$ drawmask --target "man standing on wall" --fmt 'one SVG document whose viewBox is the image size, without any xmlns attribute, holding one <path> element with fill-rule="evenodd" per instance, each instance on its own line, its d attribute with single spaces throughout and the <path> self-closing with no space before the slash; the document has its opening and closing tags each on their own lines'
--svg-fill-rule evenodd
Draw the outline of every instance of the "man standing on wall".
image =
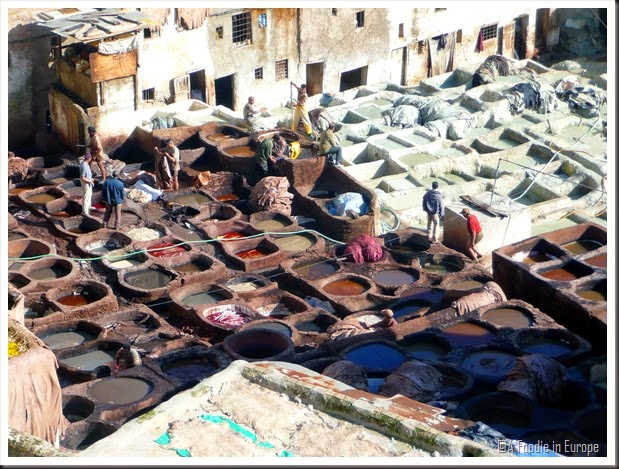
<svg viewBox="0 0 619 469">
<path fill-rule="evenodd" d="M 82 202 L 82 212 L 84 215 L 88 215 L 90 211 L 92 198 L 93 184 L 92 172 L 90 166 L 92 162 L 92 156 L 89 150 L 87 150 L 82 162 L 81 161 L 79 169 L 81 184 L 84 192 Z"/>
<path fill-rule="evenodd" d="M 468 254 L 471 259 L 476 260 L 482 257 L 482 256 L 476 248 L 475 246 L 480 242 L 483 237 L 483 234 L 481 226 L 476 216 L 472 214 L 468 208 L 464 208 L 461 213 L 467 220 L 467 228 L 469 235 L 466 248 Z"/>
<path fill-rule="evenodd" d="M 171 190 L 178 190 L 178 174 L 180 170 L 180 150 L 174 144 L 172 139 L 169 138 L 165 140 L 165 147 L 161 150 L 155 146 L 154 149 L 158 155 L 167 159 L 171 174 Z"/>
<path fill-rule="evenodd" d="M 297 89 L 298 95 L 295 107 L 292 121 L 291 130 L 296 131 L 299 119 L 301 119 L 306 133 L 313 141 L 314 137 L 308 112 L 306 108 L 306 104 L 308 97 L 306 84 L 301 84 L 300 87 L 291 81 L 291 85 Z"/>
<path fill-rule="evenodd" d="M 422 206 L 427 215 L 427 227 L 428 237 L 431 243 L 435 243 L 438 241 L 439 231 L 439 224 L 440 220 L 444 215 L 444 203 L 442 198 L 442 194 L 438 191 L 439 183 L 436 181 L 432 181 L 432 189 L 426 191 L 422 200 Z"/>
<path fill-rule="evenodd" d="M 89 140 L 88 147 L 92 156 L 92 162 L 97 163 L 101 173 L 102 180 L 106 180 L 106 173 L 104 163 L 104 157 L 102 145 L 100 138 L 94 126 L 88 126 Z"/>
</svg>

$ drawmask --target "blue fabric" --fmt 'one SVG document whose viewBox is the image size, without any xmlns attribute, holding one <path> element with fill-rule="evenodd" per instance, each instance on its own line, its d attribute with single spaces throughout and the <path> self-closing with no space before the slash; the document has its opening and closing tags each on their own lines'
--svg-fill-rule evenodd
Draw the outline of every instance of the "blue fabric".
<svg viewBox="0 0 619 469">
<path fill-rule="evenodd" d="M 104 202 L 108 204 L 119 205 L 123 203 L 124 199 L 124 185 L 119 179 L 108 176 L 102 186 L 102 198 Z"/>
<path fill-rule="evenodd" d="M 327 206 L 328 211 L 333 215 L 340 216 L 344 216 L 347 210 L 352 210 L 363 216 L 367 213 L 368 207 L 361 194 L 357 193 L 349 192 L 347 193 L 341 194 L 335 197 Z"/>
</svg>

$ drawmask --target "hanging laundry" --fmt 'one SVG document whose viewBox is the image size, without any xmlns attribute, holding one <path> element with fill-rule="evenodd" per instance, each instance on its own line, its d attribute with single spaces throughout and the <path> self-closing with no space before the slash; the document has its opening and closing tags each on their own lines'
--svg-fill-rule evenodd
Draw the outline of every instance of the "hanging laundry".
<svg viewBox="0 0 619 469">
<path fill-rule="evenodd" d="M 477 42 L 476 45 L 475 51 L 478 52 L 483 52 L 484 50 L 483 37 L 482 30 L 480 27 L 480 29 Z"/>
</svg>

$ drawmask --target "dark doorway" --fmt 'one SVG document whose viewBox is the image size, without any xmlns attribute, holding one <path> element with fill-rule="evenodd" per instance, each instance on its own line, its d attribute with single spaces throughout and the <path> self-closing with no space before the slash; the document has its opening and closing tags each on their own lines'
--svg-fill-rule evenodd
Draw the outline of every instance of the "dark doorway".
<svg viewBox="0 0 619 469">
<path fill-rule="evenodd" d="M 526 40 L 528 31 L 529 17 L 528 15 L 524 15 L 519 17 L 515 18 L 514 50 L 515 57 L 519 60 L 527 59 L 527 44 Z"/>
<path fill-rule="evenodd" d="M 350 71 L 342 72 L 340 79 L 340 92 L 353 88 L 367 84 L 367 75 L 368 67 L 364 66 Z"/>
<path fill-rule="evenodd" d="M 307 86 L 308 96 L 312 96 L 323 92 L 324 63 L 325 62 L 317 62 L 319 63 L 306 64 L 306 82 Z"/>
<path fill-rule="evenodd" d="M 228 76 L 222 77 L 215 80 L 215 105 L 221 105 L 227 107 L 232 110 L 234 110 L 234 101 L 233 78 L 233 74 Z"/>
<path fill-rule="evenodd" d="M 205 70 L 199 70 L 194 72 L 189 73 L 190 89 L 190 95 L 191 99 L 196 99 L 205 102 L 205 93 L 206 87 L 205 74 Z"/>
<path fill-rule="evenodd" d="M 546 8 L 542 8 L 537 10 L 536 14 L 535 33 L 535 47 L 538 51 L 539 55 L 547 52 L 547 43 L 546 43 L 550 28 L 550 9 Z"/>
</svg>

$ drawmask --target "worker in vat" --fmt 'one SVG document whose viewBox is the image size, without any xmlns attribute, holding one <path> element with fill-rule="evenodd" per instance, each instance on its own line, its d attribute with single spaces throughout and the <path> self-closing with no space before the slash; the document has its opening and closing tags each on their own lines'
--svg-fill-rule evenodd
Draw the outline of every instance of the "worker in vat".
<svg viewBox="0 0 619 469">
<path fill-rule="evenodd" d="M 124 344 L 117 352 L 115 356 L 115 369 L 116 371 L 142 365 L 142 361 L 140 357 L 139 352 L 128 344 Z"/>
<path fill-rule="evenodd" d="M 422 199 L 422 206 L 423 210 L 427 215 L 427 226 L 428 238 L 431 243 L 435 243 L 438 241 L 439 225 L 440 219 L 444 217 L 444 204 L 442 194 L 438 191 L 439 183 L 436 181 L 432 181 L 432 189 L 427 190 Z"/>
<path fill-rule="evenodd" d="M 283 158 L 287 158 L 290 150 L 286 141 L 280 134 L 274 134 L 270 133 L 257 136 L 258 144 L 254 157 L 258 167 L 259 180 L 267 176 L 271 167 L 279 160 Z"/>
<path fill-rule="evenodd" d="M 467 253 L 471 259 L 476 260 L 482 257 L 481 253 L 474 247 L 480 242 L 483 237 L 483 232 L 480 223 L 476 216 L 472 214 L 469 208 L 465 208 L 459 213 L 466 218 L 467 222 L 468 238 L 466 247 Z"/>
</svg>

